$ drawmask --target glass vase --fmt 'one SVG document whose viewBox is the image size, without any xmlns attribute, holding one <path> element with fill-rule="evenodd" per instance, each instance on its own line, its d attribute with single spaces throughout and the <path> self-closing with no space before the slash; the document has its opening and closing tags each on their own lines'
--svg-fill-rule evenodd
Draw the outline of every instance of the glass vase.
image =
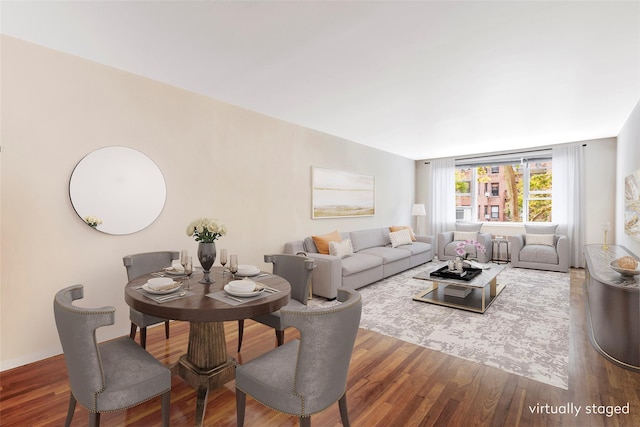
<svg viewBox="0 0 640 427">
<path fill-rule="evenodd" d="M 198 283 L 208 284 L 216 282 L 210 278 L 210 270 L 214 263 L 216 258 L 216 249 L 215 242 L 207 243 L 203 242 L 199 242 L 198 247 L 197 255 L 200 263 L 204 270 L 204 274 L 202 278 Z"/>
</svg>

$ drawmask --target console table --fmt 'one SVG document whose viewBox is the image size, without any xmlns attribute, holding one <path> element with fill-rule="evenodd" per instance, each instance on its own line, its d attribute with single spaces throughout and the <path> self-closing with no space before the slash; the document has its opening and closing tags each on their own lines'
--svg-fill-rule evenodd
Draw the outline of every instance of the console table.
<svg viewBox="0 0 640 427">
<path fill-rule="evenodd" d="M 584 253 L 586 264 L 586 275 L 585 286 L 587 309 L 587 318 L 591 343 L 605 358 L 621 366 L 631 370 L 640 371 L 640 276 L 623 276 L 609 267 L 609 262 L 624 256 L 637 257 L 622 246 L 610 245 L 607 249 L 603 249 L 601 245 L 586 245 Z"/>
</svg>

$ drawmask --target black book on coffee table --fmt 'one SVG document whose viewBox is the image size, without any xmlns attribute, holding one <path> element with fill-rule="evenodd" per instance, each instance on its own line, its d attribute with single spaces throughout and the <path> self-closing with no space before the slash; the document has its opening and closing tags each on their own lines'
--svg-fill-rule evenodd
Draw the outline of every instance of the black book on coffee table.
<svg viewBox="0 0 640 427">
<path fill-rule="evenodd" d="M 471 281 L 482 272 L 482 269 L 473 268 L 469 267 L 464 267 L 462 273 L 455 271 L 449 271 L 447 265 L 430 273 L 430 276 L 436 278 L 454 279 L 456 280 Z"/>
</svg>

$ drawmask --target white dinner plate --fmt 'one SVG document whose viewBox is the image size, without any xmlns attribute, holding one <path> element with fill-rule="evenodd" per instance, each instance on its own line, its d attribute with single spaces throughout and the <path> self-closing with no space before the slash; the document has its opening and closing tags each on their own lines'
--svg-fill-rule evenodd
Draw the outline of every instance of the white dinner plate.
<svg viewBox="0 0 640 427">
<path fill-rule="evenodd" d="M 260 272 L 260 268 L 259 270 L 256 266 L 250 265 L 239 265 L 238 268 L 238 272 L 237 270 L 236 275 L 240 276 L 244 276 L 248 277 L 258 275 Z"/>
<path fill-rule="evenodd" d="M 259 295 L 265 290 L 263 289 L 259 289 L 261 290 L 250 292 L 240 292 L 234 291 L 230 289 L 229 285 L 225 285 L 224 288 L 225 292 L 233 296 L 240 297 L 251 297 Z"/>
<path fill-rule="evenodd" d="M 156 289 L 150 288 L 147 282 L 143 286 L 142 284 L 142 289 L 152 294 L 160 295 L 173 293 L 174 292 L 181 288 L 182 284 L 182 283 L 178 282 L 174 282 L 175 286 L 171 288 L 163 290 Z"/>
</svg>

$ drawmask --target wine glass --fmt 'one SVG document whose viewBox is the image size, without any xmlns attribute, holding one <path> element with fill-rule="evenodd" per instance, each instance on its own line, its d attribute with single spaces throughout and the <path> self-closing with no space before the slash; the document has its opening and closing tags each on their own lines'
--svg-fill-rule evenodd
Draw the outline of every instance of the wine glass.
<svg viewBox="0 0 640 427">
<path fill-rule="evenodd" d="M 238 262 L 237 255 L 230 255 L 230 268 L 229 266 L 230 271 L 233 275 L 234 280 L 235 278 L 235 274 L 238 270 Z"/>
<path fill-rule="evenodd" d="M 184 289 L 190 289 L 190 277 L 193 271 L 192 257 L 187 255 L 186 260 L 186 261 L 184 265 L 184 273 L 187 279 L 187 285 Z"/>
<path fill-rule="evenodd" d="M 226 271 L 224 268 L 227 263 L 227 250 L 225 249 L 221 249 L 220 256 L 220 263 L 223 267 L 222 275 L 224 276 L 224 275 Z"/>
<path fill-rule="evenodd" d="M 188 251 L 186 250 L 182 250 L 180 254 L 180 262 L 184 269 L 187 262 L 188 255 Z"/>
</svg>

